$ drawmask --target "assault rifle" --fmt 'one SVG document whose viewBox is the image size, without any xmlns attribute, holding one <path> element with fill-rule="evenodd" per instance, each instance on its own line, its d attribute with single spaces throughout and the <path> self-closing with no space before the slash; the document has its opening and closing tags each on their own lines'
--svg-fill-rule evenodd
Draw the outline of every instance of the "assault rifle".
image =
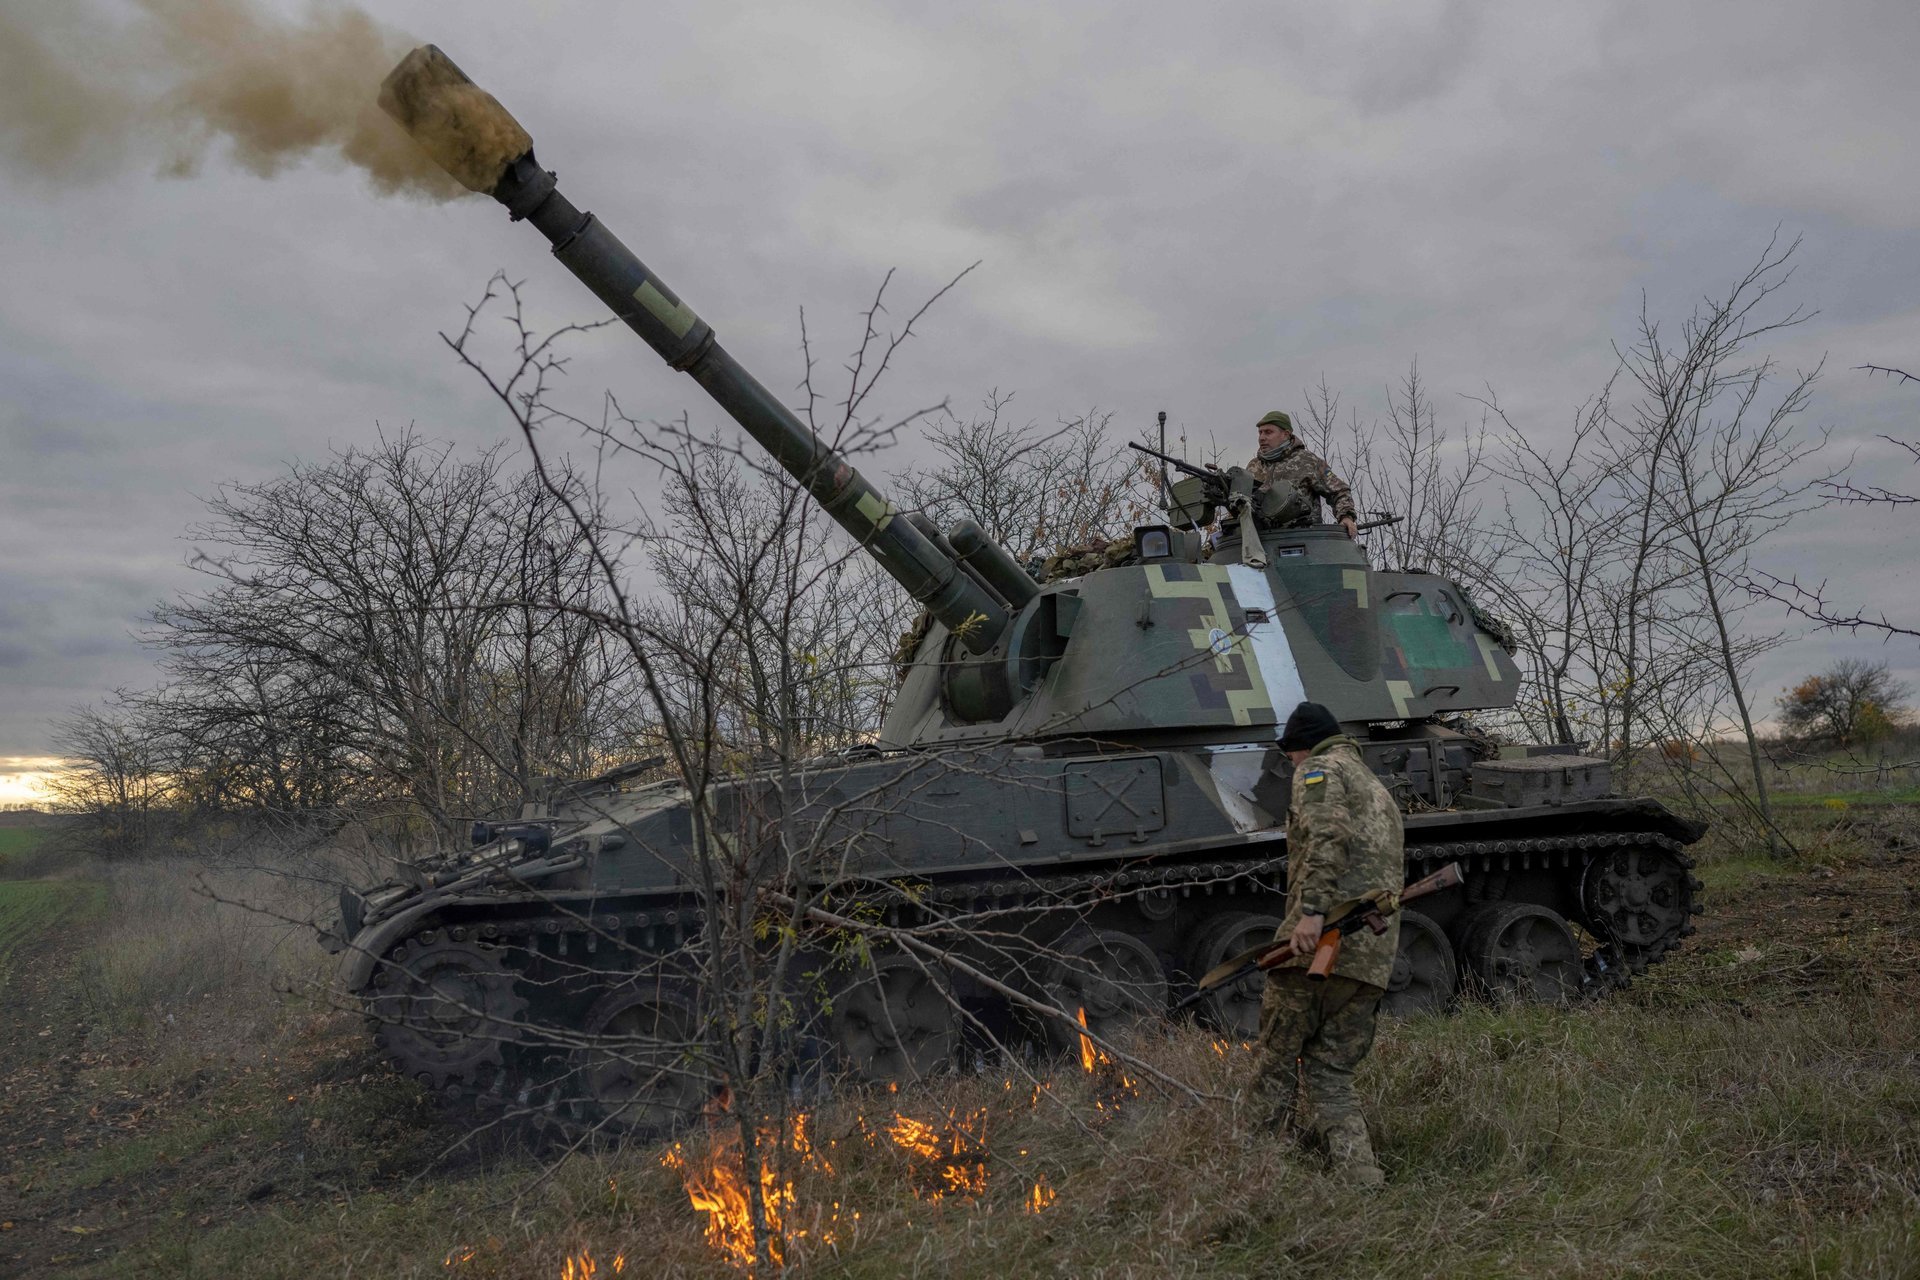
<svg viewBox="0 0 1920 1280">
<path fill-rule="evenodd" d="M 1399 910 L 1400 904 L 1460 885 L 1465 879 L 1458 863 L 1450 863 L 1398 892 L 1375 890 L 1331 912 L 1308 969 L 1309 980 L 1323 980 L 1330 975 L 1337 960 L 1343 934 L 1364 926 L 1377 935 L 1386 932 L 1388 917 Z M 1174 1006 L 1175 1013 L 1200 999 L 1207 993 L 1257 972 L 1277 968 L 1297 956 L 1290 939 L 1279 939 L 1251 948 L 1215 967 L 1200 979 L 1194 992 Z"/>
</svg>

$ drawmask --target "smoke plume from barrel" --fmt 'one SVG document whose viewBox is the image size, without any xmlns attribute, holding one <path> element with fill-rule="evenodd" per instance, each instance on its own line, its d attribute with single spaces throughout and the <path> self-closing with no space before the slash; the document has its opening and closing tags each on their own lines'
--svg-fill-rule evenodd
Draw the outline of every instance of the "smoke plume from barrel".
<svg viewBox="0 0 1920 1280">
<path fill-rule="evenodd" d="M 133 162 L 175 176 L 192 174 L 211 155 L 224 155 L 253 173 L 268 177 L 309 157 L 333 158 L 358 167 L 381 192 L 445 200 L 466 193 L 375 105 L 383 76 L 417 42 L 344 5 L 315 6 L 303 19 L 286 19 L 238 0 L 132 0 L 132 20 L 116 25 L 90 5 L 69 0 L 0 0 L 0 164 L 56 181 L 83 179 Z"/>
</svg>

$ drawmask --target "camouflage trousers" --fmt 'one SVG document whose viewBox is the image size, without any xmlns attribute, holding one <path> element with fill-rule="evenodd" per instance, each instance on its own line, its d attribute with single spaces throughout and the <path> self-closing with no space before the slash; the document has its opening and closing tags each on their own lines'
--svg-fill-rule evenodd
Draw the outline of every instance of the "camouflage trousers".
<svg viewBox="0 0 1920 1280">
<path fill-rule="evenodd" d="M 1372 1047 L 1382 988 L 1335 974 L 1322 982 L 1309 981 L 1303 968 L 1272 970 L 1262 998 L 1261 1025 L 1254 1087 L 1263 1122 L 1290 1135 L 1311 1137 L 1323 1143 L 1335 1169 L 1350 1171 L 1366 1182 L 1378 1181 L 1378 1170 L 1353 1082 L 1354 1071 Z M 1300 1118 L 1301 1082 L 1305 1083 L 1306 1121 Z"/>
</svg>

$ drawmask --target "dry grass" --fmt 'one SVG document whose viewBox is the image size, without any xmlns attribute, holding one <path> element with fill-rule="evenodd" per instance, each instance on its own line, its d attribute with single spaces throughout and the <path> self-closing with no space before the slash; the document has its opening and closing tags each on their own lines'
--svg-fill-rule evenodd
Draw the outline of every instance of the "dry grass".
<svg viewBox="0 0 1920 1280">
<path fill-rule="evenodd" d="M 1115 1091 L 1069 1063 L 1052 1065 L 1040 1097 L 1016 1068 L 897 1095 L 832 1101 L 809 1117 L 813 1158 L 783 1147 L 778 1177 L 794 1181 L 786 1257 L 805 1276 L 1617 1276 L 1920 1276 L 1920 951 L 1908 814 L 1814 811 L 1796 820 L 1806 859 L 1780 864 L 1745 852 L 1704 866 L 1715 914 L 1687 952 L 1604 1005 L 1563 1010 L 1468 1008 L 1451 1017 L 1388 1026 L 1360 1078 L 1390 1185 L 1371 1198 L 1327 1179 L 1314 1161 L 1251 1129 L 1232 1099 L 1250 1067 L 1247 1053 L 1186 1028 L 1140 1047 L 1153 1063 L 1209 1098 Z M 459 1168 L 431 1158 L 449 1140 L 416 1089 L 373 1068 L 345 1020 L 272 991 L 317 973 L 315 950 L 287 927 L 197 893 L 192 867 L 117 872 L 108 926 L 84 974 L 106 1038 L 122 1044 L 191 1046 L 164 1075 L 175 1079 L 191 1060 L 210 1078 L 195 1103 L 247 1117 L 205 1140 L 249 1154 L 240 1182 L 266 1178 L 298 1193 L 252 1206 L 235 1191 L 216 1203 L 194 1190 L 92 1275 L 556 1277 L 590 1252 L 603 1276 L 624 1255 L 629 1276 L 736 1275 L 709 1243 L 679 1176 L 652 1146 L 581 1154 L 559 1163 L 494 1141 Z M 985 1192 L 929 1199 L 938 1173 L 884 1137 L 895 1111 L 941 1129 L 961 1116 L 984 1144 Z M 300 891 L 216 877 L 219 896 L 277 901 L 284 914 L 303 915 Z M 274 1082 L 210 1067 L 218 1047 L 284 1059 Z M 91 1175 L 138 1179 L 149 1149 L 127 1145 L 98 1155 Z M 1058 1197 L 1031 1212 L 1036 1183 Z M 698 1162 L 708 1139 L 694 1134 L 685 1149 Z"/>
<path fill-rule="evenodd" d="M 99 1047 L 141 1048 L 154 1066 L 191 1072 L 210 1062 L 252 1055 L 316 1009 L 316 993 L 328 971 L 311 931 L 294 922 L 312 915 L 315 891 L 309 884 L 261 871 L 222 869 L 184 859 L 105 866 L 106 901 L 91 945 L 77 969 L 78 990 Z"/>
<path fill-rule="evenodd" d="M 1731 1007 L 1698 998 L 1728 962 L 1717 954 L 1698 957 L 1600 1009 L 1482 1010 L 1387 1028 L 1362 1077 L 1391 1184 L 1372 1198 L 1325 1178 L 1314 1161 L 1249 1128 L 1233 1103 L 1158 1096 L 1113 1099 L 1068 1063 L 1036 1104 L 1025 1082 L 979 1076 L 900 1096 L 836 1102 L 812 1115 L 813 1161 L 786 1150 L 780 1177 L 796 1183 L 787 1256 L 802 1274 L 822 1276 L 1609 1276 L 1914 1275 L 1920 1248 L 1920 1014 L 1891 992 L 1859 987 L 1809 1003 L 1787 984 Z M 565 1259 L 589 1252 L 603 1269 L 623 1253 L 645 1277 L 725 1275 L 676 1174 L 652 1147 L 572 1158 L 544 1180 L 539 1163 L 508 1161 L 483 1176 L 434 1180 L 269 1222 L 235 1223 L 154 1270 L 183 1275 L 245 1257 L 250 1276 L 371 1271 L 380 1275 L 559 1276 Z M 928 1201 L 929 1171 L 881 1133 L 895 1109 L 936 1126 L 974 1115 L 988 1151 L 985 1195 Z M 1247 1072 L 1247 1054 L 1186 1030 L 1146 1047 L 1156 1066 L 1227 1097 Z M 1026 1203 L 1036 1181 L 1059 1193 L 1039 1214 Z"/>
</svg>

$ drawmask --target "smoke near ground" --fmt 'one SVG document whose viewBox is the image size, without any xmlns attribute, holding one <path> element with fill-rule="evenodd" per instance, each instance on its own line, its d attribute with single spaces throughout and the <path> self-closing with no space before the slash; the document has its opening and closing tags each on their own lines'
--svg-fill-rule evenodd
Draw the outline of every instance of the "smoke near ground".
<svg viewBox="0 0 1920 1280">
<path fill-rule="evenodd" d="M 237 0 L 133 0 L 131 17 L 120 23 L 98 5 L 0 0 L 0 167 L 55 182 L 83 181 L 131 165 L 178 177 L 192 175 L 210 157 L 223 157 L 264 178 L 316 155 L 356 166 L 380 192 L 444 201 L 464 193 L 375 104 L 382 77 L 416 42 L 353 6 L 319 5 L 294 21 Z"/>
</svg>

